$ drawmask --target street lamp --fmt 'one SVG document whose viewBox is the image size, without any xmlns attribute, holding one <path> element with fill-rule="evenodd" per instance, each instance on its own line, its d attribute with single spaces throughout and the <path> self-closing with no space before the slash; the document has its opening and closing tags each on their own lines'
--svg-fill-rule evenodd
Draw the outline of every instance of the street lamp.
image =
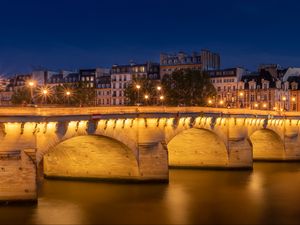
<svg viewBox="0 0 300 225">
<path fill-rule="evenodd" d="M 157 90 L 160 91 L 162 89 L 161 86 L 157 86 Z"/>
<path fill-rule="evenodd" d="M 267 106 L 267 104 L 265 102 L 263 105 L 263 108 L 266 108 Z"/>
<path fill-rule="evenodd" d="M 255 103 L 254 106 L 256 108 L 258 108 L 258 103 Z"/>
<path fill-rule="evenodd" d="M 224 102 L 223 100 L 220 100 L 219 103 L 220 106 L 223 106 Z"/>
<path fill-rule="evenodd" d="M 47 97 L 47 96 L 49 93 L 49 91 L 45 88 L 43 89 L 42 90 L 43 99 L 42 97 L 42 103 L 44 103 L 44 101 L 47 102 L 45 101 Z"/>
<path fill-rule="evenodd" d="M 164 97 L 162 94 L 159 98 L 161 101 L 161 102 L 163 106 Z"/>
<path fill-rule="evenodd" d="M 28 87 L 29 85 L 30 90 L 31 104 L 34 104 L 33 95 L 33 89 L 35 85 L 35 82 L 32 80 L 28 82 Z"/>
<path fill-rule="evenodd" d="M 139 91 L 141 87 L 138 83 L 136 86 L 137 90 L 138 100 L 137 105 L 141 104 L 139 102 Z"/>
<path fill-rule="evenodd" d="M 285 101 L 287 100 L 286 96 L 284 96 L 282 97 L 283 105 L 283 110 L 287 109 L 285 108 L 286 104 Z"/>
<path fill-rule="evenodd" d="M 209 106 L 210 105 L 212 105 L 212 100 L 210 98 L 208 101 Z"/>
<path fill-rule="evenodd" d="M 148 102 L 149 97 L 150 96 L 146 94 L 144 97 L 145 101 Z"/>
<path fill-rule="evenodd" d="M 240 100 L 240 107 L 243 108 L 243 101 L 242 100 L 244 96 L 244 92 L 240 92 L 239 94 Z"/>
<path fill-rule="evenodd" d="M 65 94 L 66 94 L 68 103 L 69 106 L 70 100 L 71 92 L 67 90 Z"/>
</svg>

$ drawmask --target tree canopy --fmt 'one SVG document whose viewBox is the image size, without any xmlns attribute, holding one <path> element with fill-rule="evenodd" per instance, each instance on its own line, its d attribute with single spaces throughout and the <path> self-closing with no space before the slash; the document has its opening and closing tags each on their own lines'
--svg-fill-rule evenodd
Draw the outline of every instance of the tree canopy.
<svg viewBox="0 0 300 225">
<path fill-rule="evenodd" d="M 150 105 L 161 104 L 160 96 L 163 96 L 163 104 L 176 106 L 180 105 L 191 106 L 203 106 L 207 104 L 207 99 L 215 95 L 216 91 L 214 87 L 211 83 L 208 75 L 204 72 L 187 69 L 183 70 L 178 70 L 169 75 L 165 75 L 160 85 L 158 81 L 151 80 L 144 78 L 135 78 L 127 87 L 125 91 L 125 95 L 128 100 L 127 105 L 136 105 L 138 102 L 137 98 L 139 93 L 140 103 L 146 105 Z M 157 85 L 162 87 L 161 91 L 157 90 Z M 149 99 L 146 100 L 143 96 L 148 95 Z M 139 92 L 136 86 L 137 84 L 140 85 Z"/>
<path fill-rule="evenodd" d="M 211 97 L 217 93 L 213 85 L 211 84 L 209 76 L 205 72 L 188 69 L 184 70 L 178 70 L 174 71 L 171 75 L 166 75 L 163 77 L 162 84 L 166 101 L 170 105 L 175 105 L 198 106 L 203 106 L 207 104 L 207 99 Z"/>
<path fill-rule="evenodd" d="M 155 104 L 157 97 L 157 89 L 156 91 L 157 82 L 155 81 L 144 78 L 134 78 L 127 86 L 125 90 L 125 95 L 127 99 L 127 105 L 137 105 L 138 103 L 144 105 L 151 105 Z M 140 89 L 138 90 L 136 86 L 140 84 Z M 145 96 L 149 96 L 146 99 Z"/>
<path fill-rule="evenodd" d="M 90 106 L 95 104 L 95 98 L 96 96 L 95 89 L 91 88 L 87 88 L 85 82 L 79 82 L 74 84 L 67 84 L 59 85 L 52 87 L 38 87 L 33 90 L 33 95 L 34 103 L 39 104 L 60 104 L 84 106 Z M 23 87 L 15 90 L 12 96 L 12 104 L 27 104 L 31 103 L 30 87 Z M 46 89 L 48 91 L 48 95 L 43 95 L 42 91 Z M 70 91 L 69 95 L 65 94 Z"/>
</svg>

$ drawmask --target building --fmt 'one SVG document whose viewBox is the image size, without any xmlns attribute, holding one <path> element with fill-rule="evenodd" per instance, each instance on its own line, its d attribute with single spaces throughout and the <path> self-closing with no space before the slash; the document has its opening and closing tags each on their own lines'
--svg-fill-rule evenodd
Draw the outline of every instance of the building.
<svg viewBox="0 0 300 225">
<path fill-rule="evenodd" d="M 17 75 L 16 75 L 10 79 L 9 83 L 11 84 L 11 89 L 12 91 L 18 89 L 22 88 L 27 85 L 28 81 L 32 80 L 32 74 L 19 74 Z"/>
<path fill-rule="evenodd" d="M 7 87 L 10 83 L 10 79 L 9 79 L 5 77 L 0 77 L 0 91 L 4 91 L 8 88 Z"/>
<path fill-rule="evenodd" d="M 114 105 L 126 105 L 127 101 L 125 95 L 125 90 L 129 83 L 133 80 L 137 78 L 142 78 L 154 80 L 158 80 L 160 79 L 159 72 L 159 64 L 155 63 L 147 62 L 149 63 L 142 64 L 138 64 L 132 63 L 128 65 L 113 65 L 111 71 L 111 104 Z"/>
<path fill-rule="evenodd" d="M 238 108 L 258 109 L 269 110 L 287 111 L 290 109 L 289 100 L 290 102 L 289 93 L 289 81 L 283 81 L 282 77 L 276 77 L 271 72 L 267 70 L 262 69 L 257 73 L 255 73 L 248 75 L 242 77 L 242 82 L 244 85 L 244 89 L 238 91 L 240 92 Z"/>
<path fill-rule="evenodd" d="M 170 74 L 176 70 L 185 69 L 201 70 L 202 71 L 216 69 L 220 69 L 220 55 L 217 53 L 210 52 L 209 50 L 201 50 L 201 52 L 200 53 L 194 52 L 190 55 L 187 54 L 183 52 L 180 52 L 176 54 L 166 54 L 162 53 L 160 56 L 160 75 L 162 79 L 165 74 Z"/>
<path fill-rule="evenodd" d="M 218 104 L 225 105 L 228 107 L 238 107 L 237 105 L 239 96 L 238 93 L 239 90 L 244 88 L 243 82 L 242 84 L 241 82 L 241 78 L 246 74 L 246 70 L 244 68 L 236 67 L 238 68 L 233 68 L 214 70 L 206 71 L 210 78 L 211 83 L 213 84 L 217 92 L 217 93 L 216 97 L 212 100 L 211 99 L 211 104 L 218 105 Z"/>
<path fill-rule="evenodd" d="M 80 69 L 79 72 L 80 81 L 86 83 L 86 87 L 89 88 L 95 88 L 96 86 L 96 69 Z"/>
<path fill-rule="evenodd" d="M 106 76 L 101 76 L 97 78 L 96 96 L 96 104 L 100 106 L 110 106 L 111 104 L 111 79 L 110 75 Z"/>
<path fill-rule="evenodd" d="M 49 78 L 58 73 L 57 71 L 41 70 L 36 70 L 31 73 L 31 79 L 36 82 L 34 83 L 38 86 L 42 86 L 46 85 L 47 82 Z"/>
<path fill-rule="evenodd" d="M 51 87 L 61 85 L 69 85 L 74 84 L 79 82 L 79 73 L 68 71 L 60 71 L 59 73 L 55 74 L 54 74 L 49 78 L 48 79 L 46 85 Z"/>
</svg>

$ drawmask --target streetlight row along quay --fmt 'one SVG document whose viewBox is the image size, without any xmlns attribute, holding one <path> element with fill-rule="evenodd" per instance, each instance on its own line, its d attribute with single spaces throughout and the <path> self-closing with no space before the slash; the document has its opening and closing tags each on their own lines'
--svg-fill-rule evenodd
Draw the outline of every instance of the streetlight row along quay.
<svg viewBox="0 0 300 225">
<path fill-rule="evenodd" d="M 136 86 L 135 86 L 137 90 L 137 99 L 138 99 L 137 104 L 139 107 L 140 103 L 140 99 L 139 90 L 141 89 L 141 85 L 140 84 L 136 84 Z M 149 94 L 145 94 L 144 97 L 145 100 L 148 101 L 150 97 Z M 165 97 L 162 95 L 160 95 L 159 98 L 161 101 L 163 105 L 163 101 Z M 163 89 L 162 88 L 161 86 L 157 86 L 156 88 L 159 92 Z"/>
<path fill-rule="evenodd" d="M 30 92 L 31 104 L 34 104 L 34 102 L 33 89 L 36 85 L 36 81 L 32 80 L 30 80 L 29 82 L 28 80 L 28 85 L 30 89 Z M 42 87 L 40 90 L 40 92 L 43 98 L 43 102 L 45 100 L 48 95 L 50 95 L 50 88 L 48 87 Z M 66 90 L 65 92 L 65 96 L 66 95 L 68 99 L 68 103 L 69 103 L 69 99 L 71 95 L 72 94 L 70 90 Z"/>
</svg>

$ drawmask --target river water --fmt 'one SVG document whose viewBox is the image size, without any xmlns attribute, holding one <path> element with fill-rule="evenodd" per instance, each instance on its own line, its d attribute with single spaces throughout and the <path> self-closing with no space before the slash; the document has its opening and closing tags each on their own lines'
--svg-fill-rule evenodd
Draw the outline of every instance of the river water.
<svg viewBox="0 0 300 225">
<path fill-rule="evenodd" d="M 198 170 L 170 170 L 170 184 L 124 184 L 45 180 L 40 192 L 39 203 L 35 206 L 31 205 L 7 206 L 0 207 L 0 224 L 14 223 L 25 224 L 97 224 L 101 223 L 110 224 L 197 224 L 201 223 L 212 224 L 300 224 L 300 163 L 255 163 L 253 171 L 220 171 Z"/>
</svg>

